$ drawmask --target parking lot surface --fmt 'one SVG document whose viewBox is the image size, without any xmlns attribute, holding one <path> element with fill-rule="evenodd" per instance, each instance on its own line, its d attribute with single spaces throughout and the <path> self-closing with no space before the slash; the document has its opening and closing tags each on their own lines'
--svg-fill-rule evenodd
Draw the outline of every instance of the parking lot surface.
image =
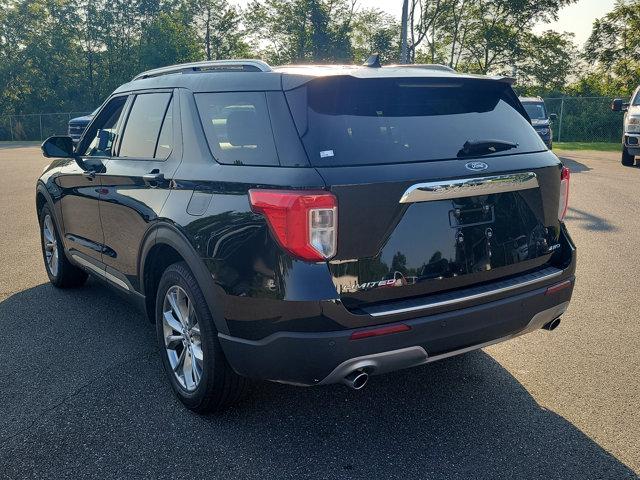
<svg viewBox="0 0 640 480">
<path fill-rule="evenodd" d="M 41 257 L 34 205 L 34 181 L 47 163 L 35 145 L 0 145 L 0 442 L 0 478 L 269 478 L 590 479 L 637 479 L 640 472 L 640 268 L 640 168 L 622 168 L 617 154 L 597 152 L 558 152 L 572 170 L 571 201 L 567 224 L 578 247 L 578 278 L 573 301 L 559 328 L 553 333 L 541 331 L 464 356 L 371 379 L 366 389 L 356 392 L 339 385 L 306 389 L 270 383 L 256 384 L 248 400 L 221 415 L 202 417 L 188 412 L 175 400 L 160 368 L 152 327 L 134 307 L 94 279 L 78 290 L 59 291 L 48 284 Z"/>
</svg>

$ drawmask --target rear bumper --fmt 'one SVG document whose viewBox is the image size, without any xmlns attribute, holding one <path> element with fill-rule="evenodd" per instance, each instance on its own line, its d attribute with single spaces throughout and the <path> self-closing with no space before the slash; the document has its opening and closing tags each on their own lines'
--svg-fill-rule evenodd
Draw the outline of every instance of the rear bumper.
<svg viewBox="0 0 640 480">
<path fill-rule="evenodd" d="M 536 330 L 563 314 L 569 304 L 575 280 L 572 267 L 552 284 L 571 282 L 568 287 L 547 295 L 548 285 L 501 299 L 466 308 L 405 320 L 400 323 L 412 327 L 409 331 L 351 341 L 350 336 L 355 330 L 315 333 L 279 332 L 258 341 L 247 340 L 220 334 L 220 341 L 229 362 L 239 374 L 250 377 L 302 385 L 313 385 L 337 382 L 354 369 L 365 369 L 371 374 L 377 374 L 430 362 L 502 341 Z"/>
</svg>

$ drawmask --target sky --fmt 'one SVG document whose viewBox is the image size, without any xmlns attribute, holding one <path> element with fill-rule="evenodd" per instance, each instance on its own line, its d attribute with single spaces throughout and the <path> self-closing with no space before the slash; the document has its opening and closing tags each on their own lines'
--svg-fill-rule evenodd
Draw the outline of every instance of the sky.
<svg viewBox="0 0 640 480">
<path fill-rule="evenodd" d="M 579 0 L 578 2 L 570 6 L 563 8 L 559 13 L 559 21 L 548 24 L 540 24 L 535 26 L 534 31 L 538 33 L 548 29 L 564 32 L 564 31 L 574 33 L 576 42 L 578 46 L 583 46 L 591 32 L 592 24 L 594 20 L 603 16 L 613 9 L 615 0 Z M 400 18 L 402 7 L 402 0 L 358 0 L 358 4 L 360 8 L 378 8 L 396 16 Z M 236 3 L 245 6 L 248 2 L 248 0 L 236 0 Z"/>
</svg>

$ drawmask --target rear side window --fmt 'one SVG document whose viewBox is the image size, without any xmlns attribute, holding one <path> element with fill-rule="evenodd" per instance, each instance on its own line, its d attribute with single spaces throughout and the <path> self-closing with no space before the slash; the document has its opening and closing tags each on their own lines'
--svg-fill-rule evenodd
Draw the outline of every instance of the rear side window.
<svg viewBox="0 0 640 480">
<path fill-rule="evenodd" d="M 264 92 L 226 92 L 224 93 L 203 93 L 195 94 L 196 102 L 207 140 L 217 161 L 227 164 L 250 165 L 279 165 L 270 119 Z"/>
<path fill-rule="evenodd" d="M 286 94 L 297 126 L 311 163 L 316 166 L 332 166 L 410 162 L 456 159 L 467 141 L 498 140 L 517 144 L 517 147 L 492 155 L 542 151 L 546 148 L 527 120 L 514 106 L 513 94 L 509 96 L 508 85 L 493 81 L 476 80 L 403 78 L 359 79 L 351 77 L 333 77 L 314 80 Z"/>
<path fill-rule="evenodd" d="M 151 93 L 137 95 L 131 108 L 125 127 L 118 155 L 122 157 L 143 158 L 154 158 L 158 144 L 161 129 L 171 98 L 171 93 Z M 168 156 L 167 149 L 170 153 L 171 141 L 167 139 L 172 136 L 171 117 L 165 123 L 167 128 L 163 130 L 161 149 L 158 158 L 164 159 Z"/>
</svg>

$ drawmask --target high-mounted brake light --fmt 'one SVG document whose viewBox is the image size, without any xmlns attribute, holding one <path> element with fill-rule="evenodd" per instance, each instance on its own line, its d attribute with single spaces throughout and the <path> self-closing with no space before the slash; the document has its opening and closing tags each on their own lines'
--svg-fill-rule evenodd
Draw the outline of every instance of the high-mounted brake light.
<svg viewBox="0 0 640 480">
<path fill-rule="evenodd" d="M 281 246 L 295 256 L 303 260 L 317 262 L 324 261 L 334 256 L 336 252 L 337 238 L 337 201 L 335 196 L 325 191 L 303 191 L 251 189 L 248 194 L 253 212 L 264 214 L 273 233 Z"/>
<path fill-rule="evenodd" d="M 570 175 L 570 171 L 567 167 L 563 167 L 561 171 L 561 175 L 560 194 L 559 198 L 558 219 L 563 222 L 568 208 L 569 198 Z"/>
</svg>

